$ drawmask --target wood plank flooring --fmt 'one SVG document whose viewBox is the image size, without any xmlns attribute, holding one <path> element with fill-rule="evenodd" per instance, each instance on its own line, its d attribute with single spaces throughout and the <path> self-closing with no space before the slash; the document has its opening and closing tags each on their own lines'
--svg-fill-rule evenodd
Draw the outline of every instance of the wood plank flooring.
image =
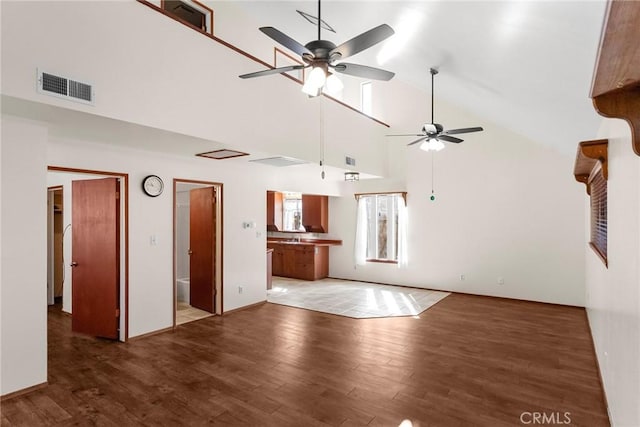
<svg viewBox="0 0 640 427">
<path fill-rule="evenodd" d="M 452 294 L 417 318 L 353 319 L 267 303 L 220 317 L 212 317 L 180 326 L 174 331 L 147 337 L 123 344 L 71 334 L 70 318 L 50 309 L 49 332 L 49 387 L 2 402 L 1 426 L 78 425 L 125 425 L 322 426 L 397 426 L 407 418 L 416 426 L 508 426 L 521 425 L 520 414 L 537 412 L 556 417 L 568 414 L 572 425 L 609 426 L 584 309 L 458 294 Z"/>
</svg>

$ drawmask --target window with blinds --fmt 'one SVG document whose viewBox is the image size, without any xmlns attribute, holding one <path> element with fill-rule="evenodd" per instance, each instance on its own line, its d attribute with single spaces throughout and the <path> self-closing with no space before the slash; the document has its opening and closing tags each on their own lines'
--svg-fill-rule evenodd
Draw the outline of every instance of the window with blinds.
<svg viewBox="0 0 640 427">
<path fill-rule="evenodd" d="M 596 250 L 606 263 L 607 257 L 607 182 L 601 170 L 594 174 L 589 184 L 591 192 L 590 196 L 591 214 L 591 229 L 590 244 Z"/>
<path fill-rule="evenodd" d="M 574 168 L 574 175 L 577 181 L 586 185 L 586 191 L 590 198 L 590 240 L 589 245 L 608 267 L 607 242 L 607 231 L 608 227 L 607 210 L 608 147 L 608 139 L 581 141 L 578 146 Z"/>
</svg>

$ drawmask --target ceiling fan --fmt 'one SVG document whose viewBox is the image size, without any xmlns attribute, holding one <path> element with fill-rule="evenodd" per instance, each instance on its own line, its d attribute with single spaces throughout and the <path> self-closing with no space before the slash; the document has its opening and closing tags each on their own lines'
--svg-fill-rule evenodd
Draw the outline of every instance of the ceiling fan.
<svg viewBox="0 0 640 427">
<path fill-rule="evenodd" d="M 483 131 L 483 127 L 478 127 L 464 128 L 445 130 L 442 125 L 434 122 L 434 76 L 438 74 L 438 70 L 434 68 L 430 68 L 431 78 L 431 123 L 424 124 L 421 130 L 422 133 L 416 134 L 386 135 L 389 136 L 418 136 L 421 137 L 407 144 L 409 146 L 425 141 L 420 148 L 426 151 L 432 150 L 439 151 L 445 147 L 443 141 L 454 143 L 460 143 L 464 140 L 450 135 L 460 134 Z"/>
<path fill-rule="evenodd" d="M 312 96 L 319 96 L 326 82 L 327 90 L 332 86 L 341 89 L 343 84 L 329 70 L 339 73 L 378 80 L 389 80 L 394 76 L 393 72 L 362 65 L 337 61 L 354 55 L 381 42 L 395 33 L 388 24 L 382 24 L 359 35 L 337 46 L 330 41 L 321 39 L 321 2 L 318 0 L 318 23 L 317 27 L 318 39 L 303 45 L 280 31 L 272 27 L 262 27 L 258 29 L 277 42 L 301 56 L 304 65 L 295 65 L 276 68 L 240 75 L 239 77 L 244 79 L 288 72 L 313 67 L 306 81 L 302 91 Z"/>
</svg>

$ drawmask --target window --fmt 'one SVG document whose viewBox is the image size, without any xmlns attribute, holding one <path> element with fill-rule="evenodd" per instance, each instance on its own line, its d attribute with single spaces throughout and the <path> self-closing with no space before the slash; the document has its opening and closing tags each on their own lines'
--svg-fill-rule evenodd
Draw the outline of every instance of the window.
<svg viewBox="0 0 640 427">
<path fill-rule="evenodd" d="M 602 169 L 593 175 L 593 177 L 589 184 L 591 192 L 590 198 L 591 212 L 591 224 L 590 243 L 603 259 L 607 260 L 607 182 L 603 175 Z"/>
<path fill-rule="evenodd" d="M 283 198 L 283 231 L 306 231 L 302 223 L 302 197 L 301 193 L 284 193 Z"/>
<path fill-rule="evenodd" d="M 362 82 L 361 85 L 361 111 L 365 114 L 371 116 L 372 114 L 372 86 L 371 82 Z"/>
<path fill-rule="evenodd" d="M 375 195 L 365 197 L 366 210 L 367 214 L 367 260 L 397 261 L 397 242 L 398 220 L 398 197 L 391 195 Z"/>
<path fill-rule="evenodd" d="M 585 141 L 579 142 L 574 169 L 574 175 L 577 181 L 585 184 L 587 193 L 590 197 L 590 240 L 589 245 L 607 266 L 607 231 L 608 227 L 607 206 L 608 149 L 608 139 Z"/>
<path fill-rule="evenodd" d="M 304 65 L 302 62 L 280 49 L 274 46 L 274 67 L 278 68 L 279 67 L 289 66 Z M 301 82 L 304 82 L 305 76 L 304 69 L 301 69 L 283 73 L 288 75 Z"/>
<path fill-rule="evenodd" d="M 356 195 L 358 202 L 358 212 L 356 232 L 356 264 L 362 264 L 369 262 L 384 262 L 406 264 L 406 205 L 405 201 L 406 193 L 382 193 L 378 194 L 364 194 Z"/>
<path fill-rule="evenodd" d="M 201 30 L 210 34 L 213 34 L 213 10 L 207 7 L 201 3 L 195 0 L 161 0 L 161 8 L 173 16 L 181 21 L 189 24 Z"/>
</svg>

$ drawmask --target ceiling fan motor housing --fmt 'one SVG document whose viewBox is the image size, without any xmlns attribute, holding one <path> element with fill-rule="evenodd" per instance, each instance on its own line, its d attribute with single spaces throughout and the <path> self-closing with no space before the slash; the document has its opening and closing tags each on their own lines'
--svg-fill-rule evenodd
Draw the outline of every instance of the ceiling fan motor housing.
<svg viewBox="0 0 640 427">
<path fill-rule="evenodd" d="M 423 125 L 422 130 L 424 134 L 429 135 L 436 135 L 443 131 L 444 127 L 440 124 L 432 123 L 428 123 Z"/>
<path fill-rule="evenodd" d="M 335 44 L 329 41 L 323 40 L 315 40 L 306 44 L 305 46 L 308 50 L 312 52 L 315 59 L 320 59 L 329 60 L 329 54 L 332 50 L 336 48 Z"/>
</svg>

